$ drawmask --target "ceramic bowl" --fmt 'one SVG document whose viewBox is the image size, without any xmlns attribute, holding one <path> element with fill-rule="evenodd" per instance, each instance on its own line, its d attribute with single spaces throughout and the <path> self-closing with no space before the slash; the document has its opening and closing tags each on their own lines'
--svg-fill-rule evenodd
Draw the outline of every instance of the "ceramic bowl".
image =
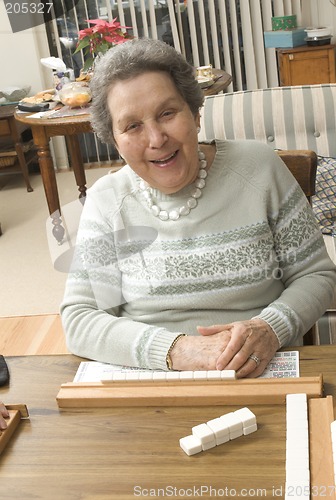
<svg viewBox="0 0 336 500">
<path fill-rule="evenodd" d="M 0 98 L 5 98 L 7 101 L 12 102 L 19 102 L 19 101 L 27 96 L 31 88 L 31 86 L 20 87 L 18 86 L 9 86 L 0 90 Z"/>
</svg>

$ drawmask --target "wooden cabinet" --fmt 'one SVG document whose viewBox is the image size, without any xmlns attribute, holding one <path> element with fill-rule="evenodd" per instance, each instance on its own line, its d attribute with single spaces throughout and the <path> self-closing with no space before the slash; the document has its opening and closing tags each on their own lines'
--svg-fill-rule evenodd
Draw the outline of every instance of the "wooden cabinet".
<svg viewBox="0 0 336 500">
<path fill-rule="evenodd" d="M 322 46 L 302 46 L 294 48 L 277 49 L 280 83 L 281 86 L 309 85 L 313 84 L 332 83 L 336 82 L 335 67 L 335 45 L 326 45 Z"/>
<path fill-rule="evenodd" d="M 14 115 L 16 107 L 15 105 L 0 106 L 0 174 L 17 173 L 22 173 L 27 187 L 27 191 L 31 192 L 33 190 L 30 184 L 29 177 L 28 166 L 33 160 L 37 161 L 37 155 L 31 136 L 30 126 L 17 122 Z"/>
</svg>

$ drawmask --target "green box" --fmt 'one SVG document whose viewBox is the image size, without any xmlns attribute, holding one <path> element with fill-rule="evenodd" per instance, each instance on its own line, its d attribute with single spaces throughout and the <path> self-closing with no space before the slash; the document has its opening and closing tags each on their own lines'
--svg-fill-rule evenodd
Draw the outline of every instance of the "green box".
<svg viewBox="0 0 336 500">
<path fill-rule="evenodd" d="M 267 31 L 264 34 L 265 48 L 293 48 L 293 47 L 305 45 L 306 32 L 305 32 L 304 28 L 295 28 L 297 29 L 289 30 Z"/>
<path fill-rule="evenodd" d="M 293 29 L 297 27 L 297 19 L 296 15 L 290 15 L 292 16 L 272 17 L 272 29 L 273 31 L 284 30 L 289 30 Z"/>
</svg>

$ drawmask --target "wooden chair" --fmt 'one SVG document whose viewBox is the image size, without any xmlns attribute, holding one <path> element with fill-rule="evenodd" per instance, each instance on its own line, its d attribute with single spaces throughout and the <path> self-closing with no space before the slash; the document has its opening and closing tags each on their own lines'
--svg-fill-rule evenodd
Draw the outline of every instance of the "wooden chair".
<svg viewBox="0 0 336 500">
<path fill-rule="evenodd" d="M 298 182 L 311 204 L 311 198 L 315 193 L 315 185 L 317 165 L 318 159 L 316 153 L 311 150 L 282 150 L 277 152 Z"/>
<path fill-rule="evenodd" d="M 310 203 L 312 197 L 315 193 L 315 184 L 317 165 L 318 158 L 315 152 L 310 150 L 283 150 L 281 151 L 277 151 L 280 157 L 289 169 L 298 182 Z M 304 345 L 317 345 L 317 332 L 315 327 L 312 327 L 305 335 L 303 338 Z"/>
</svg>

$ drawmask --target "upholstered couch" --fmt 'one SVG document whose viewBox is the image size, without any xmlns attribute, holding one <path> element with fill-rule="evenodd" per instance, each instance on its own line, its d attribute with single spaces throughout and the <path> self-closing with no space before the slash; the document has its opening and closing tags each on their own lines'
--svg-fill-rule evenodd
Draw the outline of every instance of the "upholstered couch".
<svg viewBox="0 0 336 500">
<path fill-rule="evenodd" d="M 250 139 L 259 140 L 268 144 L 275 149 L 291 150 L 309 149 L 315 151 L 319 158 L 316 182 L 316 195 L 313 200 L 313 207 L 320 224 L 323 233 L 336 236 L 336 83 L 319 85 L 288 87 L 281 87 L 229 93 L 206 97 L 201 119 L 201 131 L 199 135 L 199 141 L 218 139 Z"/>
<path fill-rule="evenodd" d="M 323 84 L 319 85 L 288 87 L 280 87 L 222 94 L 206 97 L 204 107 L 201 116 L 201 130 L 199 136 L 199 141 L 210 141 L 214 139 L 249 139 L 262 141 L 274 149 L 281 150 L 309 149 L 315 151 L 318 156 L 318 163 L 316 179 L 316 194 L 312 200 L 313 208 L 320 225 L 331 258 L 336 262 L 336 252 L 335 248 L 336 236 L 336 84 Z M 333 334 L 336 339 L 336 326 Z M 336 312 L 336 299 L 334 308 Z"/>
</svg>

